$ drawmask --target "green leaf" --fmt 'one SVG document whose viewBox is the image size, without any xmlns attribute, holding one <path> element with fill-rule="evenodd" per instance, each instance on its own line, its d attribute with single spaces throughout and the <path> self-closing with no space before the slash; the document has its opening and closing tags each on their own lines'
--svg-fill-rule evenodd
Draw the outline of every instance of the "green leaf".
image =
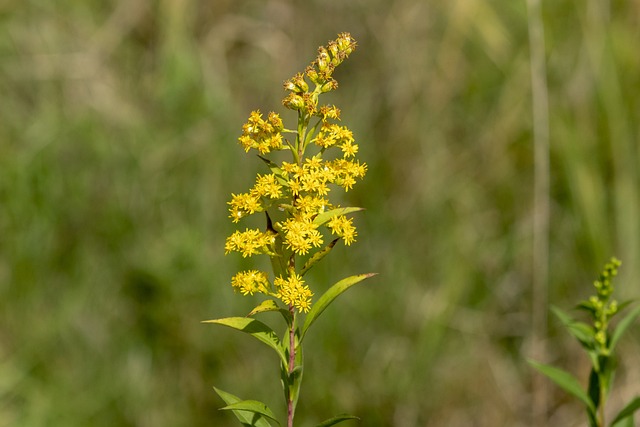
<svg viewBox="0 0 640 427">
<path fill-rule="evenodd" d="M 279 183 L 287 186 L 289 185 L 287 181 L 283 178 L 283 171 L 277 164 L 266 158 L 259 155 L 258 156 L 259 158 L 265 162 L 271 171 L 276 177 L 276 178 L 279 182 Z"/>
<path fill-rule="evenodd" d="M 593 316 L 595 316 L 596 310 L 592 302 L 590 301 L 582 301 L 575 307 L 578 309 L 585 311 L 589 313 Z"/>
<path fill-rule="evenodd" d="M 595 337 L 595 333 L 592 327 L 585 323 L 581 322 L 575 320 L 565 312 L 558 307 L 552 306 L 551 309 L 556 316 L 563 324 L 569 333 L 573 336 L 580 342 L 582 346 L 589 350 L 593 348 L 593 344 Z"/>
<path fill-rule="evenodd" d="M 302 276 L 314 265 L 328 254 L 333 248 L 340 238 L 336 238 L 329 243 L 326 247 L 321 250 L 317 252 L 307 260 L 303 266 L 300 271 L 300 275 Z"/>
<path fill-rule="evenodd" d="M 284 351 L 276 334 L 269 326 L 255 319 L 244 317 L 230 317 L 228 318 L 216 319 L 204 321 L 202 323 L 212 323 L 230 327 L 237 330 L 249 334 L 270 347 L 275 350 L 285 365 L 288 363 Z"/>
<path fill-rule="evenodd" d="M 285 396 L 285 401 L 292 400 L 294 414 L 298 402 L 302 380 L 304 360 L 303 348 L 300 344 L 299 334 L 299 330 L 296 328 L 294 343 L 295 353 L 294 368 L 290 373 L 288 364 L 281 364 L 281 379 Z M 290 354 L 290 346 L 288 340 L 283 344 L 288 357 Z M 286 336 L 288 336 L 290 329 L 287 329 Z"/>
<path fill-rule="evenodd" d="M 633 421 L 633 415 L 636 410 L 640 409 L 640 397 L 636 397 L 619 412 L 610 425 L 613 426 L 622 421 L 631 420 L 631 426 Z"/>
<path fill-rule="evenodd" d="M 281 379 L 284 391 L 285 399 L 287 402 L 291 399 L 293 402 L 293 408 L 294 414 L 299 398 L 303 372 L 303 365 L 297 365 L 290 374 L 286 366 L 281 366 Z M 297 360 L 297 353 L 296 358 Z"/>
<path fill-rule="evenodd" d="M 317 425 L 316 427 L 328 427 L 339 423 L 343 421 L 352 420 L 361 420 L 357 417 L 352 415 L 345 414 L 341 414 L 325 421 Z"/>
<path fill-rule="evenodd" d="M 253 309 L 246 317 L 250 317 L 260 313 L 267 312 L 271 312 L 275 311 L 280 312 L 285 319 L 288 323 L 291 318 L 291 313 L 287 310 L 281 307 L 273 300 L 265 300 Z"/>
<path fill-rule="evenodd" d="M 596 409 L 593 403 L 589 397 L 583 390 L 578 380 L 569 373 L 561 369 L 551 366 L 539 363 L 532 360 L 528 360 L 528 363 L 533 367 L 546 376 L 567 392 L 580 400 L 586 405 L 588 410 L 591 413 L 595 414 Z"/>
<path fill-rule="evenodd" d="M 252 427 L 271 427 L 271 424 L 267 420 L 259 414 L 253 412 L 249 412 L 241 410 L 233 410 L 233 413 L 243 426 Z M 215 392 L 220 396 L 227 405 L 234 404 L 243 400 L 230 393 L 224 391 L 215 387 L 214 388 Z"/>
<path fill-rule="evenodd" d="M 268 406 L 261 402 L 254 400 L 245 400 L 232 403 L 220 409 L 222 410 L 243 411 L 248 411 L 273 420 L 279 425 L 280 424 L 273 413 Z"/>
<path fill-rule="evenodd" d="M 593 403 L 595 408 L 598 408 L 600 404 L 600 397 L 601 391 L 600 382 L 600 378 L 597 371 L 593 368 L 592 368 L 589 375 L 588 391 L 588 395 L 590 399 Z"/>
<path fill-rule="evenodd" d="M 327 222 L 332 218 L 339 215 L 343 215 L 364 210 L 364 208 L 356 207 L 345 207 L 343 208 L 338 208 L 327 211 L 319 214 L 314 218 L 313 223 L 318 226 L 322 225 Z"/>
<path fill-rule="evenodd" d="M 617 325 L 612 335 L 611 340 L 609 344 L 609 349 L 612 354 L 617 343 L 623 334 L 636 319 L 640 314 L 640 305 L 633 310 L 626 314 L 623 318 Z"/>
<path fill-rule="evenodd" d="M 348 277 L 339 281 L 326 291 L 312 307 L 306 317 L 303 325 L 301 331 L 300 341 L 302 342 L 307 330 L 330 304 L 341 294 L 354 285 L 366 279 L 376 275 L 378 273 L 367 273 Z"/>
</svg>

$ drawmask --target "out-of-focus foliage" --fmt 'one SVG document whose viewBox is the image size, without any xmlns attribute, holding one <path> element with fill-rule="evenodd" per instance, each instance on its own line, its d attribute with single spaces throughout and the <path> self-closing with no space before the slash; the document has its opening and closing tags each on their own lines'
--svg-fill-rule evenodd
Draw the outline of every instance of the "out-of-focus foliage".
<svg viewBox="0 0 640 427">
<path fill-rule="evenodd" d="M 199 321 L 250 310 L 253 302 L 232 293 L 227 285 L 233 272 L 249 266 L 235 257 L 223 257 L 225 238 L 232 230 L 227 218 L 227 194 L 247 187 L 263 162 L 249 160 L 235 141 L 250 110 L 281 110 L 282 82 L 314 58 L 310 50 L 349 30 L 360 47 L 337 76 L 341 86 L 330 101 L 341 107 L 369 169 L 366 181 L 345 196 L 349 205 L 367 207 L 367 214 L 356 218 L 360 239 L 349 252 L 339 249 L 308 277 L 319 285 L 355 272 L 380 271 L 376 280 L 343 298 L 308 337 L 307 373 L 298 418 L 317 422 L 340 410 L 361 416 L 365 426 L 529 426 L 530 372 L 525 363 L 530 326 L 533 159 L 526 8 L 524 1 L 474 0 L 261 1 L 127 0 L 105 2 L 10 0 L 0 3 L 0 426 L 226 426 L 234 420 L 216 410 L 220 405 L 212 384 L 258 400 L 278 396 L 277 371 L 259 345 Z M 590 2 L 544 1 L 543 8 L 546 34 L 551 126 L 551 193 L 550 299 L 561 306 L 588 294 L 590 278 L 612 253 L 626 262 L 618 284 L 621 295 L 635 295 L 640 271 L 640 102 L 640 2 L 599 0 Z M 582 372 L 588 363 L 552 322 L 549 362 Z M 633 395 L 640 373 L 628 360 L 639 360 L 638 330 L 631 328 L 619 381 L 621 397 Z M 550 425 L 576 426 L 582 409 L 558 393 L 550 410 Z"/>
</svg>

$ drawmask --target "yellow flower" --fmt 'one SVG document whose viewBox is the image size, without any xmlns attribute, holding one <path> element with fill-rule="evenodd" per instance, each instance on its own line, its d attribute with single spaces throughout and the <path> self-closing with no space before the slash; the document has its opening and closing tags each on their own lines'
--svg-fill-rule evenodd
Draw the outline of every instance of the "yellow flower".
<svg viewBox="0 0 640 427">
<path fill-rule="evenodd" d="M 354 144 L 349 140 L 346 140 L 346 141 L 342 143 L 340 147 L 342 150 L 344 157 L 354 157 L 357 152 L 358 152 L 358 145 Z"/>
<path fill-rule="evenodd" d="M 273 244 L 275 235 L 271 232 L 262 232 L 256 229 L 246 229 L 244 232 L 236 231 L 226 239 L 225 248 L 225 255 L 233 251 L 241 252 L 243 257 L 247 257 L 256 254 L 269 252 L 269 246 Z"/>
<path fill-rule="evenodd" d="M 300 311 L 307 312 L 309 311 L 311 304 L 311 298 L 313 294 L 309 287 L 305 283 L 301 276 L 294 274 L 286 278 L 279 277 L 274 280 L 274 285 L 277 291 L 276 295 L 284 303 L 290 306 L 293 306 Z"/>
<path fill-rule="evenodd" d="M 312 246 L 319 247 L 322 243 L 322 239 L 320 234 L 317 230 L 318 226 L 311 221 L 311 219 L 303 215 L 302 215 L 291 218 L 289 218 L 282 223 L 281 227 L 284 234 L 284 240 L 287 248 L 293 250 L 296 254 L 303 255 L 307 254 Z"/>
<path fill-rule="evenodd" d="M 228 204 L 230 205 L 229 212 L 233 222 L 238 222 L 240 219 L 248 214 L 252 214 L 256 212 L 262 212 L 264 209 L 260 201 L 260 196 L 255 194 L 247 193 L 242 193 L 237 195 L 232 193 L 232 200 Z"/>
<path fill-rule="evenodd" d="M 273 174 L 262 175 L 258 175 L 255 185 L 251 192 L 259 197 L 268 197 L 273 199 L 277 199 L 282 197 L 282 191 L 281 193 L 282 186 L 278 183 L 275 175 Z"/>
<path fill-rule="evenodd" d="M 346 245 L 349 245 L 355 241 L 357 234 L 356 230 L 352 223 L 352 219 L 346 217 L 342 215 L 339 215 L 332 218 L 329 221 L 327 225 L 332 231 L 332 233 L 337 235 L 341 237 L 344 241 Z"/>
<path fill-rule="evenodd" d="M 252 111 L 247 122 L 243 126 L 243 133 L 238 139 L 240 143 L 247 152 L 252 148 L 256 149 L 262 154 L 266 154 L 273 150 L 279 150 L 284 148 L 282 143 L 283 139 L 280 132 L 284 129 L 282 121 L 278 113 L 270 112 L 266 121 L 262 119 L 262 114 L 257 110 Z"/>
<path fill-rule="evenodd" d="M 256 270 L 250 270 L 237 273 L 232 279 L 232 286 L 235 290 L 239 291 L 244 295 L 252 295 L 257 292 L 267 294 L 269 293 L 270 284 L 266 273 Z"/>
</svg>

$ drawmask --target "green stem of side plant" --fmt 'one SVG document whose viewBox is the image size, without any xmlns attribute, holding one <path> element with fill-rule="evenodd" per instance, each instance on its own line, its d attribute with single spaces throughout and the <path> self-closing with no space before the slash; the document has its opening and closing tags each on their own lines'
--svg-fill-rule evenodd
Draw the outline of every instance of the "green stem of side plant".
<svg viewBox="0 0 640 427">
<path fill-rule="evenodd" d="M 605 401 L 607 392 L 604 387 L 604 380 L 600 374 L 598 380 L 600 384 L 599 391 L 600 396 L 599 397 L 599 402 L 600 402 L 598 410 L 598 425 L 601 427 L 605 427 Z"/>
<path fill-rule="evenodd" d="M 295 367 L 296 350 L 295 343 L 296 315 L 295 311 L 294 306 L 290 305 L 289 307 L 289 311 L 292 317 L 291 325 L 289 329 L 289 360 L 288 373 L 290 377 Z M 294 409 L 294 396 L 291 389 L 288 393 L 287 412 L 287 427 L 293 427 Z M 290 385 L 288 384 L 285 386 L 290 387 Z"/>
</svg>

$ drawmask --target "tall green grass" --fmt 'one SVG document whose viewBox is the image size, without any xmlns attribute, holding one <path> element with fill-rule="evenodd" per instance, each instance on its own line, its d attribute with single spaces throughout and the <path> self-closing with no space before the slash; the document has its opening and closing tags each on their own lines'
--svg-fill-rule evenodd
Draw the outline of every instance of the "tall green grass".
<svg viewBox="0 0 640 427">
<path fill-rule="evenodd" d="M 261 162 L 250 164 L 235 141 L 247 113 L 258 104 L 264 112 L 276 107 L 283 94 L 271 82 L 285 79 L 311 59 L 301 54 L 344 31 L 351 31 L 361 47 L 338 77 L 345 89 L 331 99 L 346 113 L 370 170 L 366 181 L 347 195 L 349 204 L 367 207 L 367 214 L 356 219 L 361 239 L 357 250 L 340 254 L 350 265 L 331 261 L 310 276 L 320 284 L 357 270 L 381 272 L 376 284 L 346 296 L 341 307 L 333 307 L 312 335 L 308 372 L 322 372 L 305 378 L 305 400 L 298 417 L 319 422 L 323 414 L 344 410 L 364 417 L 368 426 L 530 426 L 530 374 L 522 359 L 529 354 L 532 260 L 533 154 L 526 2 L 477 1 L 259 2 L 128 1 L 97 5 L 69 0 L 56 2 L 9 2 L 0 9 L 0 425 L 23 426 L 172 426 L 227 425 L 211 386 L 233 383 L 239 395 L 250 395 L 252 383 L 277 384 L 278 372 L 265 372 L 262 365 L 272 365 L 252 343 L 201 325 L 199 321 L 250 310 L 249 301 L 233 295 L 227 281 L 240 266 L 223 256 L 223 240 L 230 232 L 225 205 L 230 192 L 246 188 Z M 638 2 L 544 2 L 542 6 L 546 34 L 551 148 L 550 299 L 562 307 L 589 293 L 590 280 L 612 253 L 626 263 L 618 283 L 621 295 L 632 296 L 640 273 L 639 182 L 640 65 L 636 47 L 640 29 Z M 548 361 L 569 369 L 588 364 L 551 323 Z M 549 425 L 578 425 L 581 408 L 560 394 L 552 396 Z M 631 362 L 640 350 L 637 330 L 631 330 L 620 394 L 631 397 L 639 372 Z"/>
</svg>

